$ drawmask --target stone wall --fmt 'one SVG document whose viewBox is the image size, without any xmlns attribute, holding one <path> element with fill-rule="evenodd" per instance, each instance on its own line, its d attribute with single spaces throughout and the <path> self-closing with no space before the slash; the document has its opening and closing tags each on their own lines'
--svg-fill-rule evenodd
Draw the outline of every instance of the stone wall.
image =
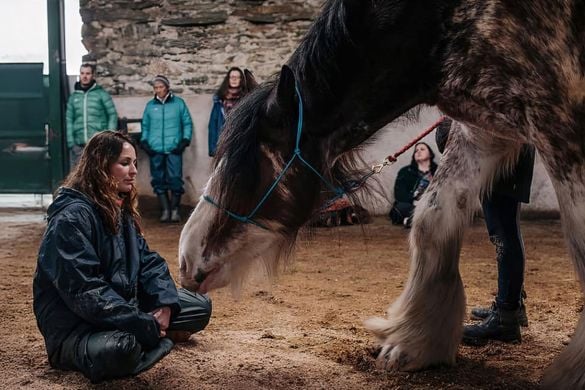
<svg viewBox="0 0 585 390">
<path fill-rule="evenodd" d="M 253 71 L 259 81 L 263 81 L 280 69 L 301 39 L 320 7 L 323 0 L 142 0 L 80 0 L 80 11 L 84 25 L 82 29 L 83 43 L 89 52 L 82 60 L 97 63 L 97 77 L 100 83 L 114 95 L 148 95 L 152 90 L 148 82 L 155 74 L 164 74 L 168 76 L 175 92 L 185 95 L 213 92 L 218 87 L 228 68 L 232 65 L 246 67 Z"/>
</svg>

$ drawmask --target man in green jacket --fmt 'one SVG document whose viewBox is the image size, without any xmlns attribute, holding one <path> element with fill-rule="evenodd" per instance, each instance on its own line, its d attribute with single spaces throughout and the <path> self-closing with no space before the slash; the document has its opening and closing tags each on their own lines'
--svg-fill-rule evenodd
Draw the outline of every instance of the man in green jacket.
<svg viewBox="0 0 585 390">
<path fill-rule="evenodd" d="M 82 150 L 87 142 L 95 133 L 105 130 L 117 130 L 118 116 L 114 104 L 110 95 L 100 86 L 96 82 L 94 78 L 95 70 L 95 65 L 87 63 L 83 63 L 80 68 L 80 73 L 79 80 L 75 85 L 75 90 L 69 98 L 67 105 L 66 118 L 67 145 L 69 149 L 70 165 L 71 170 L 76 165 L 81 155 Z"/>
<path fill-rule="evenodd" d="M 152 82 L 155 95 L 146 105 L 142 118 L 141 129 L 141 145 L 150 158 L 151 185 L 160 202 L 161 210 L 160 222 L 180 222 L 179 206 L 181 197 L 184 192 L 182 174 L 182 154 L 191 141 L 193 128 L 192 120 L 188 108 L 183 99 L 173 94 L 170 90 L 170 82 L 164 75 L 157 75 Z M 170 205 L 168 194 L 169 190 L 171 194 Z"/>
</svg>

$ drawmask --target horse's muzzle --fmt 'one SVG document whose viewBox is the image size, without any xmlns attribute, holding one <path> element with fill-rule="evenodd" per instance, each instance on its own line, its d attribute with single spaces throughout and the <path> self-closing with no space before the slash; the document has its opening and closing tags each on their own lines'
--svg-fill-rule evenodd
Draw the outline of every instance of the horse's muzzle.
<svg viewBox="0 0 585 390">
<path fill-rule="evenodd" d="M 194 278 L 189 278 L 181 274 L 180 279 L 181 286 L 186 289 L 190 291 L 197 292 L 197 291 L 206 278 L 212 271 L 206 272 L 199 268 L 198 268 Z"/>
<path fill-rule="evenodd" d="M 198 288 L 199 288 L 200 284 L 193 279 L 189 279 L 181 276 L 180 281 L 181 287 L 193 292 L 197 292 Z"/>
<path fill-rule="evenodd" d="M 199 284 L 203 283 L 203 282 L 209 273 L 210 272 L 206 272 L 199 268 L 198 268 L 197 272 L 194 278 L 195 282 L 196 282 Z"/>
</svg>

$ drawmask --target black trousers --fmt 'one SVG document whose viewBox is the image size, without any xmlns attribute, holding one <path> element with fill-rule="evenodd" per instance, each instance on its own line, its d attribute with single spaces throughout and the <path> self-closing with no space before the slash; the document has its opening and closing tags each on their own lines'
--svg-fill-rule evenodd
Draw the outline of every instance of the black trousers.
<svg viewBox="0 0 585 390">
<path fill-rule="evenodd" d="M 515 310 L 520 306 L 521 296 L 524 279 L 525 256 L 523 242 L 519 226 L 519 220 L 520 202 L 512 197 L 494 192 L 490 197 L 483 200 L 482 205 L 486 224 L 491 242 L 495 245 L 496 249 L 498 272 L 498 290 L 496 302 L 499 307 L 505 310 Z"/>
<path fill-rule="evenodd" d="M 94 383 L 109 379 L 135 375 L 150 368 L 170 352 L 175 343 L 168 338 L 161 338 L 158 346 L 148 351 L 144 350 L 133 334 L 119 330 L 95 331 L 91 330 L 74 334 L 65 340 L 60 351 L 50 364 L 55 368 L 66 370 L 80 371 Z M 210 299 L 206 296 L 188 291 L 182 288 L 178 290 L 181 312 L 171 322 L 168 330 L 176 330 L 197 332 L 205 328 L 209 321 L 212 307 Z"/>
<path fill-rule="evenodd" d="M 414 204 L 405 202 L 395 202 L 393 206 L 388 215 L 390 219 L 394 225 L 404 225 L 404 219 L 409 218 L 412 216 L 415 208 Z"/>
</svg>

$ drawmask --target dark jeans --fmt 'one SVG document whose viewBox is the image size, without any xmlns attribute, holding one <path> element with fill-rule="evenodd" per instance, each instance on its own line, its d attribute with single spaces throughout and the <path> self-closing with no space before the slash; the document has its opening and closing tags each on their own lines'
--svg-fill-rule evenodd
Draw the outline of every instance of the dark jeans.
<svg viewBox="0 0 585 390">
<path fill-rule="evenodd" d="M 525 259 L 523 242 L 519 227 L 519 218 L 520 202 L 511 196 L 494 193 L 490 197 L 486 197 L 482 203 L 485 220 L 491 242 L 495 245 L 498 268 L 498 293 L 496 299 L 497 306 L 505 310 L 516 310 L 520 304 L 523 283 Z"/>
<path fill-rule="evenodd" d="M 404 225 L 404 218 L 410 218 L 413 213 L 415 208 L 414 204 L 405 202 L 395 202 L 392 208 L 389 213 L 389 217 L 393 224 L 398 225 Z"/>
<path fill-rule="evenodd" d="M 85 145 L 73 145 L 69 151 L 69 156 L 70 170 L 73 170 L 79 161 Z"/>
<path fill-rule="evenodd" d="M 170 352 L 174 345 L 170 338 L 161 338 L 158 345 L 154 348 L 149 350 L 144 350 L 133 334 L 118 330 L 96 330 L 88 326 L 82 331 L 74 333 L 64 341 L 59 352 L 51 358 L 51 365 L 56 368 L 66 370 L 80 371 L 94 383 L 109 379 L 135 375 L 150 368 Z M 179 300 L 182 311 L 170 321 L 169 330 L 197 332 L 205 328 L 209 321 L 211 314 L 211 301 L 206 296 L 179 289 Z"/>
<path fill-rule="evenodd" d="M 182 154 L 167 154 L 157 153 L 150 157 L 151 183 L 153 189 L 156 194 L 164 194 L 169 190 L 175 194 L 183 194 L 184 192 L 182 174 Z"/>
</svg>

